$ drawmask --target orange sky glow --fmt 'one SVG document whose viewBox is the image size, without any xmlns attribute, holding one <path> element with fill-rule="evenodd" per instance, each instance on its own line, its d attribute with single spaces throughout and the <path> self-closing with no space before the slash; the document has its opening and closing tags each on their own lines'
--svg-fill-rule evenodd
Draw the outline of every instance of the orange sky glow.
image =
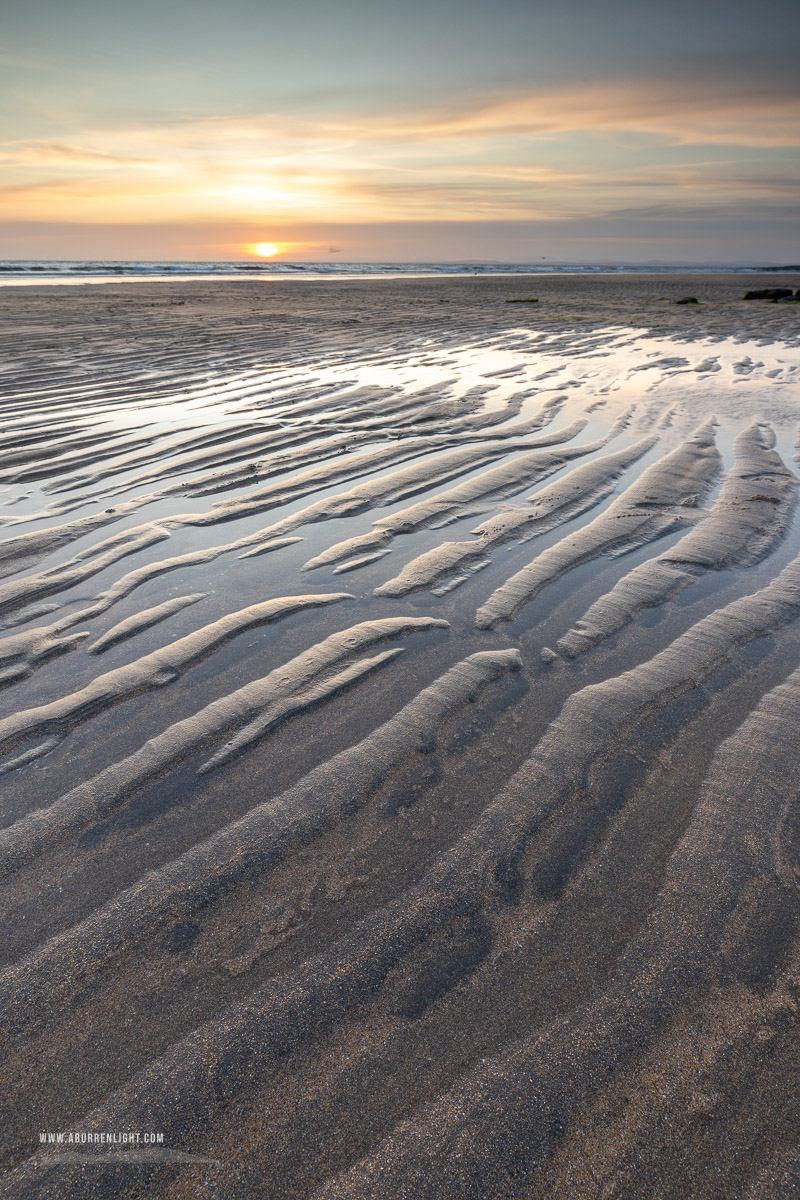
<svg viewBox="0 0 800 1200">
<path fill-rule="evenodd" d="M 3 63 L 8 81 L 0 106 L 0 256 L 238 258 L 265 256 L 256 246 L 274 245 L 271 257 L 359 259 L 604 257 L 705 259 L 790 253 L 797 241 L 796 198 L 800 177 L 800 96 L 785 38 L 743 0 L 730 0 L 717 27 L 703 8 L 676 0 L 696 41 L 667 45 L 675 21 L 643 16 L 628 0 L 612 0 L 600 20 L 592 5 L 566 0 L 563 18 L 517 0 L 499 0 L 506 25 L 467 5 L 445 0 L 420 33 L 385 5 L 362 10 L 358 0 L 331 8 L 301 0 L 302 14 L 285 17 L 288 40 L 296 19 L 301 57 L 258 69 L 239 25 L 199 0 L 206 25 L 177 22 L 185 0 L 176 0 L 161 44 L 154 46 L 145 21 L 120 3 L 77 0 L 69 16 L 48 0 L 34 0 L 11 21 Z M 383 51 L 404 41 L 417 57 Z M 784 0 L 763 0 L 781 12 Z"/>
</svg>

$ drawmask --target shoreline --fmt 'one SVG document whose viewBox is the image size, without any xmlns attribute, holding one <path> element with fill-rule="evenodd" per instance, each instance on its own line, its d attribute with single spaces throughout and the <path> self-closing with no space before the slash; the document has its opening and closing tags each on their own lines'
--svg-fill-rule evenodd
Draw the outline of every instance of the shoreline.
<svg viewBox="0 0 800 1200">
<path fill-rule="evenodd" d="M 97 271 L 68 260 L 54 261 L 47 266 L 32 263 L 25 269 L 16 270 L 7 263 L 0 265 L 0 286 L 49 286 L 55 283 L 75 283 L 126 282 L 133 279 L 152 282 L 165 281 L 186 282 L 194 279 L 205 282 L 215 279 L 230 281 L 244 279 L 272 282 L 372 279 L 443 279 L 508 277 L 531 278 L 575 278 L 659 276 L 740 276 L 761 275 L 773 277 L 800 275 L 800 265 L 768 267 L 741 265 L 696 266 L 620 265 L 583 266 L 557 265 L 550 267 L 533 264 L 399 263 L 306 264 L 286 264 L 283 270 L 260 263 L 197 262 L 175 263 L 96 263 Z"/>
</svg>

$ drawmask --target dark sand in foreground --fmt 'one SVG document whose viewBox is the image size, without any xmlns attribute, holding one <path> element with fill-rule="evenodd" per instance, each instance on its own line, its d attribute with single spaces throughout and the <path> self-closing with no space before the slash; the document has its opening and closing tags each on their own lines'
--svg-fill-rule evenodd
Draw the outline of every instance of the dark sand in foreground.
<svg viewBox="0 0 800 1200">
<path fill-rule="evenodd" d="M 223 1197 L 228 1200 L 770 1199 L 797 1195 L 800 1080 L 800 529 L 796 454 L 800 405 L 800 303 L 743 302 L 746 288 L 800 285 L 800 275 L 124 283 L 0 289 L 3 424 L 0 469 L 0 890 L 5 934 L 0 947 L 4 1197 Z M 163 1144 L 39 1146 L 40 1133 L 164 1132 Z"/>
</svg>

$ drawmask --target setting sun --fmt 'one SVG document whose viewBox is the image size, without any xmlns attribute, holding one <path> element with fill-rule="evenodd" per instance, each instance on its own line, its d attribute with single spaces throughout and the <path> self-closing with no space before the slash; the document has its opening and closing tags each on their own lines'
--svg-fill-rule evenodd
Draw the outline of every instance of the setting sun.
<svg viewBox="0 0 800 1200">
<path fill-rule="evenodd" d="M 274 244 L 268 243 L 262 243 L 256 245 L 254 248 L 255 253 L 263 257 L 272 257 L 280 252 L 280 247 Z"/>
</svg>

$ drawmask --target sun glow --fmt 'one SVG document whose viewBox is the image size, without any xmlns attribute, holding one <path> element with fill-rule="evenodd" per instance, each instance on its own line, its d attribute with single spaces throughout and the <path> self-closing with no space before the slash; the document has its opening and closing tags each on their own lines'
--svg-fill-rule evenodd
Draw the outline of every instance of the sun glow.
<svg viewBox="0 0 800 1200">
<path fill-rule="evenodd" d="M 271 243 L 261 243 L 255 245 L 253 248 L 254 253 L 262 257 L 268 258 L 279 254 L 281 249 L 278 245 Z"/>
</svg>

